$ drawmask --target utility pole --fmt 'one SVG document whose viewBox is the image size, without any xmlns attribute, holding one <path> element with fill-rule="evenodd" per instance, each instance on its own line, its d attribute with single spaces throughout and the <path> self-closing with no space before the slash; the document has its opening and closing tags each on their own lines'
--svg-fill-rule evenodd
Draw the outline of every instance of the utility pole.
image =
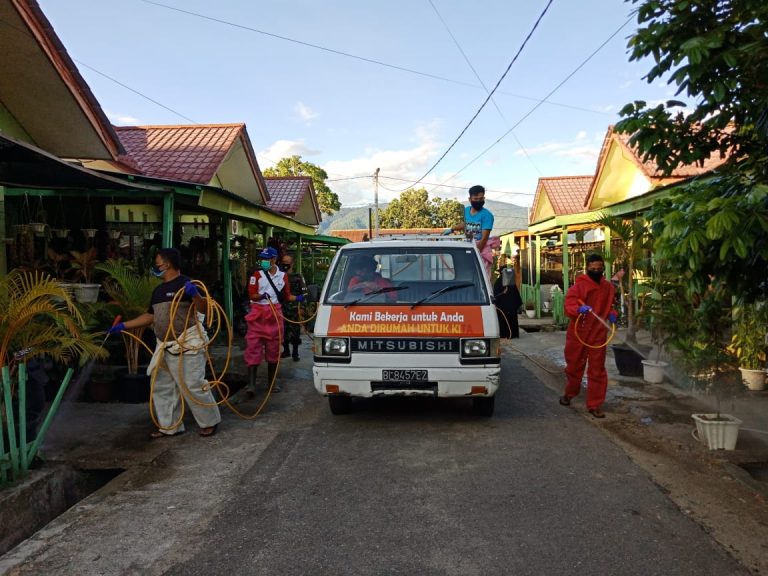
<svg viewBox="0 0 768 576">
<path fill-rule="evenodd" d="M 378 238 L 379 234 L 379 217 L 378 198 L 378 194 L 379 174 L 380 168 L 376 168 L 374 175 L 374 203 L 375 215 L 374 219 L 375 225 L 375 230 L 374 237 Z"/>
</svg>

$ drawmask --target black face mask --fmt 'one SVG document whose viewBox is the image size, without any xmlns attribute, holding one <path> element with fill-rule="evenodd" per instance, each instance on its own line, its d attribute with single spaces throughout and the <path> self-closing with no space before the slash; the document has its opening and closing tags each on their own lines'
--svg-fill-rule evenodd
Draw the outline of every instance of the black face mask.
<svg viewBox="0 0 768 576">
<path fill-rule="evenodd" d="M 477 211 L 481 210 L 483 207 L 485 203 L 482 199 L 481 201 L 471 201 L 470 204 L 473 209 Z"/>
<path fill-rule="evenodd" d="M 603 275 L 603 272 L 597 271 L 587 270 L 587 274 L 594 282 L 599 283 Z"/>
<path fill-rule="evenodd" d="M 279 269 L 284 272 L 286 272 L 288 271 L 290 267 L 287 265 L 282 263 L 279 265 Z"/>
</svg>

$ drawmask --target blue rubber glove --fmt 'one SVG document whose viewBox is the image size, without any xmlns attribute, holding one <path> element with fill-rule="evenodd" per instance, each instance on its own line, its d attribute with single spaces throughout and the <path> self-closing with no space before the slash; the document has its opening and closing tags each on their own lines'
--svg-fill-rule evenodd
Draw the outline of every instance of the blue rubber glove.
<svg viewBox="0 0 768 576">
<path fill-rule="evenodd" d="M 451 235 L 453 232 L 452 228 L 446 228 L 442 233 L 442 235 Z"/>
<path fill-rule="evenodd" d="M 581 305 L 578 309 L 578 313 L 581 314 L 586 314 L 592 311 L 592 307 L 587 305 Z"/>
<path fill-rule="evenodd" d="M 123 322 L 119 322 L 113 326 L 108 329 L 107 332 L 108 335 L 119 334 L 124 330 L 125 330 L 125 323 Z"/>
<path fill-rule="evenodd" d="M 305 296 L 301 294 L 295 296 L 297 302 L 302 302 L 305 300 Z"/>
<path fill-rule="evenodd" d="M 271 299 L 268 293 L 264 293 L 260 295 L 260 300 L 271 300 Z"/>
<path fill-rule="evenodd" d="M 617 322 L 617 316 L 616 312 L 612 311 L 608 314 L 608 321 L 612 324 L 616 324 Z"/>
<path fill-rule="evenodd" d="M 185 295 L 193 298 L 201 295 L 195 284 L 190 280 L 185 283 L 184 287 L 184 291 Z"/>
</svg>

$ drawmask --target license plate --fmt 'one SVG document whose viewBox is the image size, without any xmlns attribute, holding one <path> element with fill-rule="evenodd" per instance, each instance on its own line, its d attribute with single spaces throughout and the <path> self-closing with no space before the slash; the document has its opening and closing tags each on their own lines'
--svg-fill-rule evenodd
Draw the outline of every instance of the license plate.
<svg viewBox="0 0 768 576">
<path fill-rule="evenodd" d="M 414 382 L 423 382 L 428 380 L 428 370 L 402 369 L 390 369 L 382 371 L 382 381 L 389 381 Z"/>
</svg>

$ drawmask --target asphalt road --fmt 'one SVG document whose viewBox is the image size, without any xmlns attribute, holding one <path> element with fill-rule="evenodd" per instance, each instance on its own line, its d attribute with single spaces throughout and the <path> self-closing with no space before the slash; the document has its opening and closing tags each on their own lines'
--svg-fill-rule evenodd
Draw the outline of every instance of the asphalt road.
<svg viewBox="0 0 768 576">
<path fill-rule="evenodd" d="M 220 497 L 217 515 L 200 532 L 190 534 L 184 555 L 166 575 L 260 574 L 279 575 L 349 574 L 478 575 L 492 574 L 539 575 L 602 574 L 631 575 L 748 574 L 697 525 L 677 509 L 654 483 L 596 428 L 578 414 L 557 404 L 556 396 L 513 358 L 504 358 L 503 385 L 496 402 L 496 415 L 490 419 L 475 418 L 465 401 L 395 400 L 360 402 L 354 414 L 334 417 L 307 381 L 293 381 L 272 407 L 272 437 L 252 465 L 239 470 L 240 478 Z"/>
</svg>

